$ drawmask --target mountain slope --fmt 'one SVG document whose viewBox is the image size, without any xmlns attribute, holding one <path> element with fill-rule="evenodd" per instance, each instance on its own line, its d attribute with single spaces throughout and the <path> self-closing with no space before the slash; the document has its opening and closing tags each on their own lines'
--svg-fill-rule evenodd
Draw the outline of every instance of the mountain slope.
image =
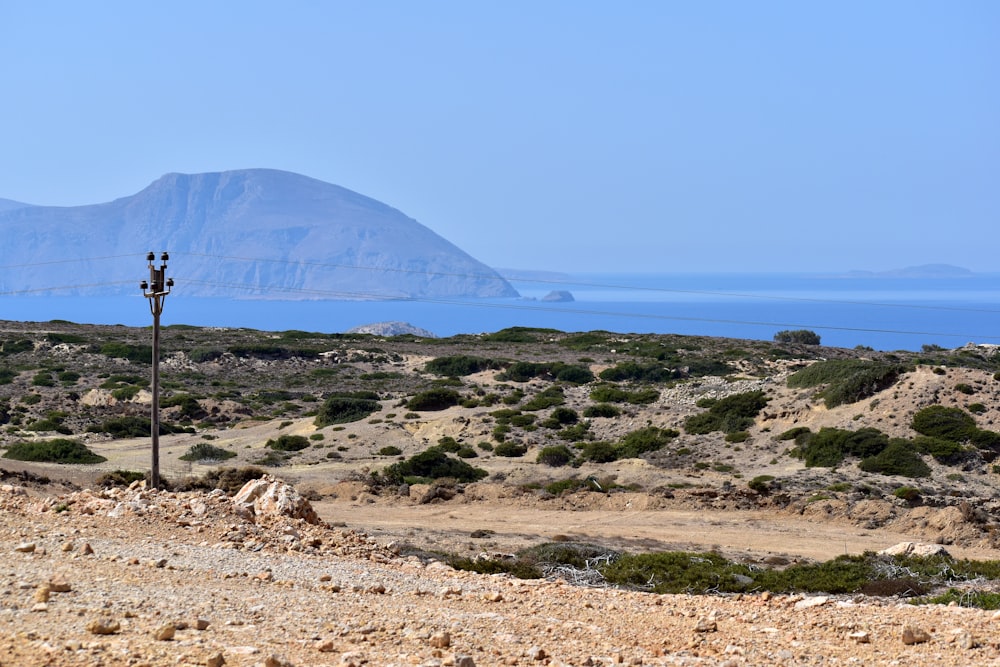
<svg viewBox="0 0 1000 667">
<path fill-rule="evenodd" d="M 275 170 L 257 169 L 191 175 L 167 174 L 137 194 L 101 204 L 73 207 L 33 206 L 0 211 L 0 224 L 10 256 L 17 257 L 18 271 L 0 271 L 0 289 L 11 291 L 103 283 L 100 287 L 73 288 L 61 293 L 132 293 L 145 275 L 145 252 L 167 250 L 171 255 L 168 272 L 190 296 L 256 296 L 286 299 L 320 298 L 332 299 L 517 296 L 516 291 L 494 271 L 395 208 L 349 190 L 300 175 Z"/>
</svg>

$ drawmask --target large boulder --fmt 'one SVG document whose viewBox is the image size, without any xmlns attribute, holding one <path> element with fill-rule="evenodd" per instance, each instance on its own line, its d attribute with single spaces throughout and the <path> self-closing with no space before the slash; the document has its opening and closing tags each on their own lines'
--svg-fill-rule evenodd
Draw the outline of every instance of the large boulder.
<svg viewBox="0 0 1000 667">
<path fill-rule="evenodd" d="M 311 524 L 318 524 L 322 522 L 309 502 L 290 485 L 269 475 L 265 475 L 258 479 L 247 482 L 231 500 L 237 508 L 254 516 L 285 517 L 299 519 Z"/>
</svg>

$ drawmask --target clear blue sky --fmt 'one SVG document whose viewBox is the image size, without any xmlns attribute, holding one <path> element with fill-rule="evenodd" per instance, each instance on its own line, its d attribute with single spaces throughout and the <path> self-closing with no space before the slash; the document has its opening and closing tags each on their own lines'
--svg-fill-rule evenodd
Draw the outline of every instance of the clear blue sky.
<svg viewBox="0 0 1000 667">
<path fill-rule="evenodd" d="M 884 269 L 938 262 L 997 272 L 1000 213 L 1000 2 L 986 1 L 698 2 L 458 1 L 172 2 L 0 0 L 0 197 L 38 204 L 75 206 L 132 195 L 166 172 L 192 173 L 254 167 L 278 168 L 332 182 L 385 201 L 492 266 L 580 271 L 739 271 Z"/>
</svg>

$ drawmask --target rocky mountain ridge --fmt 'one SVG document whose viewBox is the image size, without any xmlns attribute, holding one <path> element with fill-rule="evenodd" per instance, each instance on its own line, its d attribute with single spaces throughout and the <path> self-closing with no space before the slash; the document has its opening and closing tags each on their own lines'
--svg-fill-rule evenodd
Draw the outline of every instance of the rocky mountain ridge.
<svg viewBox="0 0 1000 667">
<path fill-rule="evenodd" d="M 371 299 L 457 296 L 470 297 L 515 297 L 518 293 L 497 273 L 418 222 L 386 204 L 341 187 L 296 174 L 266 168 L 200 174 L 167 174 L 137 194 L 105 203 L 71 207 L 30 206 L 7 200 L 0 201 L 0 228 L 4 234 L 8 257 L 18 268 L 0 272 L 0 289 L 12 293 L 53 290 L 60 294 L 82 295 L 133 293 L 146 251 L 168 251 L 171 256 L 170 272 L 189 296 L 261 296 L 284 299 Z"/>
</svg>

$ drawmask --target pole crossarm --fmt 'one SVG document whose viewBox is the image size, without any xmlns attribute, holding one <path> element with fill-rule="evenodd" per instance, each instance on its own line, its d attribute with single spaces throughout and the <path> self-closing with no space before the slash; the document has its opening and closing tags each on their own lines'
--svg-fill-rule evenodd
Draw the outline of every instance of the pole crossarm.
<svg viewBox="0 0 1000 667">
<path fill-rule="evenodd" d="M 166 251 L 161 254 L 161 263 L 159 267 L 154 265 L 155 255 L 152 251 L 146 256 L 149 264 L 150 277 L 148 281 L 143 281 L 139 284 L 144 296 L 148 299 L 153 320 L 152 369 L 151 445 L 152 455 L 150 482 L 153 488 L 160 488 L 159 461 L 159 362 L 160 316 L 162 314 L 164 301 L 174 284 L 173 279 L 165 277 L 169 256 Z"/>
</svg>

